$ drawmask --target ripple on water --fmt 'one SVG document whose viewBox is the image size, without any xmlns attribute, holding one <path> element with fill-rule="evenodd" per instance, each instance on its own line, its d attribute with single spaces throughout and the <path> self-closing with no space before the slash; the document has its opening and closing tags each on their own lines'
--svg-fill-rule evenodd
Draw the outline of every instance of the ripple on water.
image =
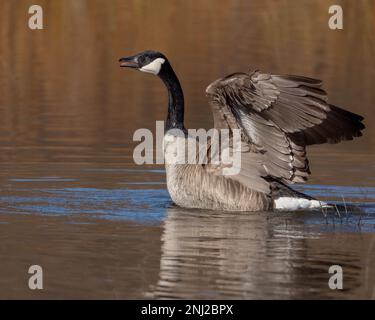
<svg viewBox="0 0 375 320">
<path fill-rule="evenodd" d="M 165 216 L 166 208 L 170 206 L 171 201 L 166 189 L 159 186 L 164 186 L 166 182 L 159 180 L 149 181 L 139 181 L 141 175 L 156 176 L 164 173 L 164 169 L 133 169 L 129 168 L 117 169 L 108 168 L 104 169 L 83 169 L 89 172 L 118 173 L 125 172 L 125 176 L 130 172 L 135 173 L 138 180 L 116 182 L 125 188 L 107 188 L 75 186 L 79 184 L 79 179 L 67 177 L 56 177 L 52 176 L 27 178 L 20 177 L 7 179 L 13 184 L 10 192 L 3 190 L 0 196 L 0 200 L 8 213 L 40 214 L 49 215 L 86 215 L 96 218 L 131 220 L 139 223 L 158 222 L 162 221 Z M 336 230 L 349 231 L 356 231 L 359 227 L 364 231 L 373 231 L 375 206 L 375 188 L 371 187 L 304 185 L 295 186 L 301 191 L 318 198 L 328 199 L 334 203 L 349 205 L 353 204 L 359 208 L 361 212 L 347 211 L 343 206 L 338 212 L 334 212 L 328 215 L 320 211 L 292 213 L 293 219 L 302 219 L 306 225 L 317 226 L 322 230 L 335 224 Z M 289 213 L 278 213 L 280 217 Z M 62 184 L 67 187 L 56 187 Z M 210 214 L 210 211 L 205 211 L 205 214 Z"/>
<path fill-rule="evenodd" d="M 0 196 L 0 201 L 5 204 L 7 213 L 41 214 L 52 215 L 89 215 L 93 217 L 109 219 L 121 219 L 147 223 L 161 221 L 165 214 L 165 209 L 170 203 L 170 199 L 166 190 L 162 189 L 109 189 L 87 188 L 71 187 L 73 188 L 53 189 L 19 189 L 17 193 L 23 196 L 18 195 Z"/>
</svg>

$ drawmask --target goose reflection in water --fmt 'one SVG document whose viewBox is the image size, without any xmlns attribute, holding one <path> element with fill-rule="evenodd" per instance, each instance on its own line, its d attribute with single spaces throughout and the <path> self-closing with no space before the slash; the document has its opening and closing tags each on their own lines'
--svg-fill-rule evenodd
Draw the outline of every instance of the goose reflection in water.
<svg viewBox="0 0 375 320">
<path fill-rule="evenodd" d="M 313 224 L 319 218 L 310 213 L 303 213 L 298 217 L 294 214 L 275 215 L 263 213 L 249 215 L 238 213 L 219 212 L 211 215 L 205 214 L 204 210 L 189 210 L 171 206 L 168 210 L 162 237 L 162 243 L 159 279 L 151 295 L 157 298 L 215 299 L 238 298 L 328 298 L 359 296 L 375 298 L 375 258 L 371 253 L 375 247 L 375 236 L 370 234 L 364 234 L 361 240 L 355 238 L 355 233 L 346 233 L 343 226 L 339 231 L 332 223 L 327 226 L 333 233 L 327 237 L 327 229 L 322 232 L 322 227 Z M 329 275 L 328 270 L 332 264 L 341 265 L 345 273 L 345 290 L 331 290 L 328 286 Z M 356 249 L 359 245 L 366 247 L 361 255 Z"/>
</svg>

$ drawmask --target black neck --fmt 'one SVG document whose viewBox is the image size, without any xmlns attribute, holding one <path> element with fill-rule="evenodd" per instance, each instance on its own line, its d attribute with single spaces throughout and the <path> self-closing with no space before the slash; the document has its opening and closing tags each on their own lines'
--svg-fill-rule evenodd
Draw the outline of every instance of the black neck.
<svg viewBox="0 0 375 320">
<path fill-rule="evenodd" d="M 178 129 L 184 130 L 184 98 L 182 89 L 179 81 L 175 73 L 167 60 L 163 65 L 160 71 L 159 76 L 163 81 L 167 88 L 169 97 L 168 114 L 165 129 L 168 130 L 177 128 Z"/>
</svg>

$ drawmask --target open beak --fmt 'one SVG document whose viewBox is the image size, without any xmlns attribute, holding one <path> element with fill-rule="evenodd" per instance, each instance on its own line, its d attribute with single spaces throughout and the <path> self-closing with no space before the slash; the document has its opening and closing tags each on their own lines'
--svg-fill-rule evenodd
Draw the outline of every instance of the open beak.
<svg viewBox="0 0 375 320">
<path fill-rule="evenodd" d="M 120 66 L 121 67 L 138 68 L 139 68 L 139 64 L 138 63 L 137 58 L 136 56 L 133 56 L 129 57 L 124 57 L 120 59 L 119 58 Z"/>
</svg>

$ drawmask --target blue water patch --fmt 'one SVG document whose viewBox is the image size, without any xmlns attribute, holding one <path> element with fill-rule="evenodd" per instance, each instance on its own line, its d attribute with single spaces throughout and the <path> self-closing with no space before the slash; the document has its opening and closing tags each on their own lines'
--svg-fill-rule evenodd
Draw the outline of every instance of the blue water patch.
<svg viewBox="0 0 375 320">
<path fill-rule="evenodd" d="M 38 189 L 33 189 L 24 189 L 19 191 L 30 193 L 26 196 L 1 196 L 0 200 L 3 205 L 3 209 L 7 213 L 39 214 L 46 215 L 87 215 L 91 217 L 110 219 L 121 219 L 130 220 L 138 222 L 155 222 L 160 221 L 164 218 L 166 210 L 170 203 L 170 198 L 166 189 L 109 189 L 87 188 Z"/>
<path fill-rule="evenodd" d="M 304 185 L 298 184 L 294 187 L 302 192 L 306 193 L 312 196 L 317 198 L 321 197 L 343 199 L 341 198 L 355 199 L 353 198 L 362 199 L 375 199 L 375 187 L 338 186 L 330 185 Z"/>
<path fill-rule="evenodd" d="M 116 220 L 128 220 L 140 223 L 159 223 L 164 219 L 171 204 L 170 196 L 165 188 L 157 185 L 164 185 L 165 181 L 142 181 L 119 182 L 125 188 L 106 188 L 75 187 L 61 188 L 41 188 L 29 187 L 29 183 L 17 184 L 18 188 L 12 188 L 12 192 L 7 196 L 3 189 L 0 196 L 1 209 L 0 213 L 13 213 L 47 215 L 64 216 L 71 216 L 75 217 L 82 216 L 93 218 Z M 343 226 L 364 225 L 372 229 L 375 222 L 375 188 L 369 187 L 364 188 L 343 186 L 297 185 L 297 189 L 315 197 L 329 199 L 329 203 L 343 204 L 342 198 L 346 199 L 345 205 L 355 204 L 360 209 L 361 213 L 351 212 L 347 213 L 341 206 L 340 216 L 334 212 L 327 218 L 322 211 L 299 213 L 290 213 L 296 218 L 300 218 L 308 225 L 322 225 L 326 224 L 332 226 L 332 223 Z M 145 186 L 140 189 L 131 189 L 131 185 Z M 52 178 L 39 178 L 32 181 L 47 180 L 48 183 Z M 205 211 L 205 214 L 209 215 L 211 211 Z"/>
</svg>

